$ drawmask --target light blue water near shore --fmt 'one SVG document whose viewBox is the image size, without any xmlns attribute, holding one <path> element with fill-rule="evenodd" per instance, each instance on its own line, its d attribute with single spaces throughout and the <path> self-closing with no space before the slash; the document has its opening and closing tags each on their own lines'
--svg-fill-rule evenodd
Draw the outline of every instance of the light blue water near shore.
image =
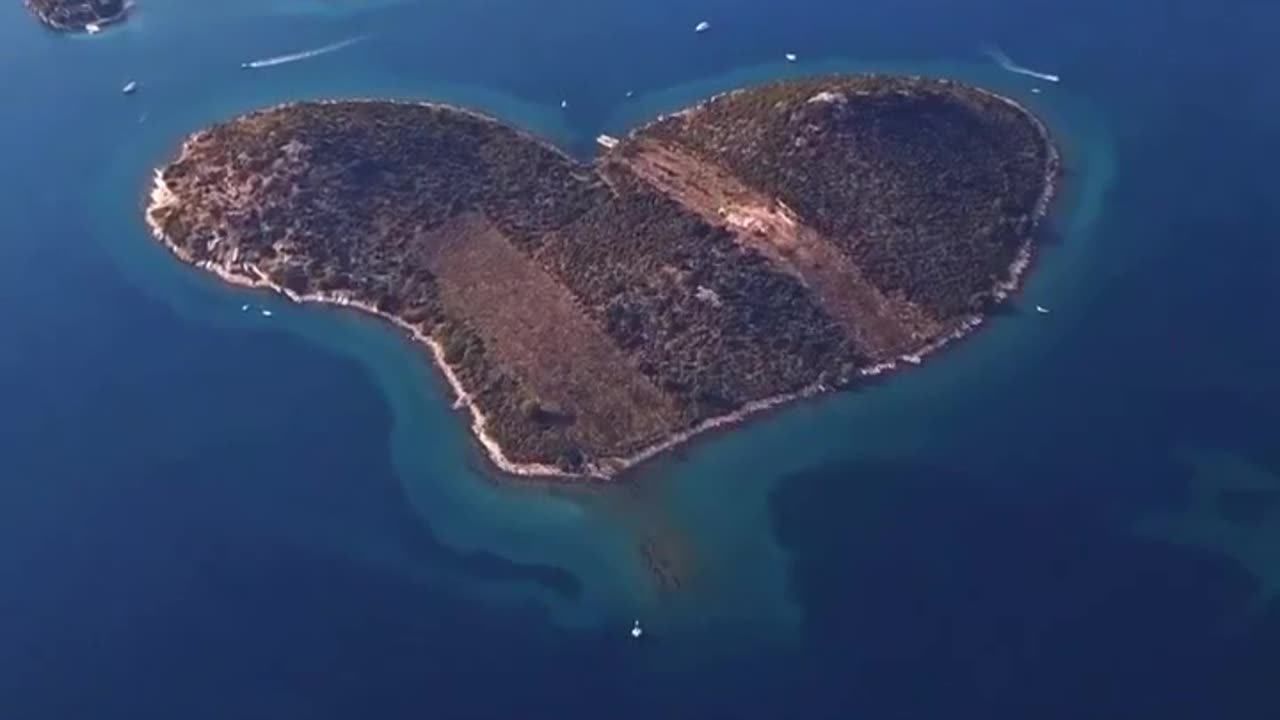
<svg viewBox="0 0 1280 720">
<path fill-rule="evenodd" d="M 1265 320 L 1280 304 L 1268 159 L 1280 155 L 1273 118 L 1280 93 L 1258 79 L 1278 63 L 1261 29 L 1280 17 L 1264 5 L 980 3 L 962 8 L 931 0 L 889 3 L 576 2 L 516 3 L 148 0 L 131 23 L 89 39 L 47 35 L 14 3 L 0 9 L 0 153 L 8 169 L 0 202 L 0 459 L 0 711 L 7 717 L 446 717 L 530 713 L 760 717 L 1276 717 L 1279 564 L 1269 548 L 1279 526 L 1279 335 Z M 496 483 L 422 353 L 392 330 L 360 316 L 229 288 L 176 262 L 147 236 L 140 214 L 152 172 L 189 132 L 253 108 L 299 98 L 346 96 L 441 100 L 479 108 L 587 156 L 598 131 L 616 132 L 724 89 L 790 75 L 853 70 L 913 72 L 967 79 L 1020 99 L 1045 117 L 1063 147 L 1068 172 L 1049 235 L 1021 299 L 976 335 L 925 365 L 858 392 L 822 398 L 697 441 L 642 469 L 628 486 L 601 492 Z M 653 540 L 682 568 L 683 588 L 662 593 L 646 572 L 639 548 Z M 327 55 L 250 72 L 239 64 L 325 46 L 359 35 L 369 39 Z M 1064 80 L 1055 86 L 1003 71 L 979 52 L 986 44 Z M 624 636 L 636 615 L 651 629 L 644 644 Z M 274 310 L 271 318 L 239 311 L 243 303 Z M 715 25 L 704 37 L 691 30 L 705 16 Z M 132 78 L 142 85 L 133 98 L 118 92 Z"/>
</svg>

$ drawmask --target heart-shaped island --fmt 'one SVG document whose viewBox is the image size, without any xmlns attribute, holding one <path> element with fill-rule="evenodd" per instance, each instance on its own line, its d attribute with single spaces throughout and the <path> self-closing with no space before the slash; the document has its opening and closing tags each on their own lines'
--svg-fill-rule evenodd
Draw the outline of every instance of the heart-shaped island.
<svg viewBox="0 0 1280 720">
<path fill-rule="evenodd" d="M 498 467 L 515 474 L 607 478 L 708 428 L 911 361 L 972 329 L 1015 285 L 1029 261 L 1033 235 L 1054 192 L 1060 158 L 1043 124 L 1019 104 L 993 93 L 947 80 L 867 75 L 785 81 L 717 96 L 687 110 L 658 119 L 620 139 L 601 137 L 605 150 L 591 164 L 574 159 L 527 133 L 473 112 L 443 105 L 368 101 L 302 102 L 252 113 L 190 136 L 176 161 L 157 173 L 147 218 L 156 236 L 181 258 L 239 284 L 271 287 L 295 299 L 355 306 L 390 319 L 427 345 L 473 419 L 472 428 Z"/>
</svg>

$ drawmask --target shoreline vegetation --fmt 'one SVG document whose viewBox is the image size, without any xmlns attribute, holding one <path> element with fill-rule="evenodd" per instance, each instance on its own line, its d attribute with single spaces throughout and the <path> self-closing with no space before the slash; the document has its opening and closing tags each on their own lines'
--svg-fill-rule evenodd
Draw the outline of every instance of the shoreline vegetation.
<svg viewBox="0 0 1280 720">
<path fill-rule="evenodd" d="M 639 127 L 587 166 L 529 134 L 472 111 L 434 103 L 331 101 L 279 105 L 192 134 L 172 164 L 157 170 L 145 217 L 153 235 L 180 259 L 236 285 L 269 289 L 292 300 L 350 307 L 385 319 L 428 348 L 493 466 L 510 476 L 564 480 L 608 480 L 708 431 L 726 428 L 773 408 L 911 365 L 980 327 L 986 312 L 1015 292 L 1031 262 L 1036 232 L 1055 194 L 1062 163 L 1045 125 L 1015 100 L 950 81 L 840 75 L 731 91 Z M 362 215 L 356 251 L 310 244 L 317 230 L 289 219 L 292 213 Z M 402 167 L 365 154 L 374 127 L 379 143 L 409 127 L 428 154 Z M 451 196 L 430 185 L 400 189 L 405 168 L 427 173 L 427 158 L 474 175 L 482 194 L 458 196 L 458 176 L 439 168 Z M 349 191 L 344 173 L 354 166 L 358 182 L 393 188 L 359 200 L 313 186 L 315 178 Z M 977 244 L 938 234 L 952 226 L 977 229 Z M 909 196 L 923 173 L 942 174 L 946 182 Z M 940 225 L 901 226 L 924 210 Z M 956 132 L 980 141 L 938 159 L 956 144 Z M 858 193 L 822 178 L 854 176 Z M 397 202 L 418 202 L 407 218 Z M 914 122 L 927 137 L 904 133 Z"/>
<path fill-rule="evenodd" d="M 134 6 L 132 0 L 24 0 L 25 6 L 44 24 L 51 29 L 61 32 L 95 32 L 107 26 L 124 21 Z"/>
</svg>

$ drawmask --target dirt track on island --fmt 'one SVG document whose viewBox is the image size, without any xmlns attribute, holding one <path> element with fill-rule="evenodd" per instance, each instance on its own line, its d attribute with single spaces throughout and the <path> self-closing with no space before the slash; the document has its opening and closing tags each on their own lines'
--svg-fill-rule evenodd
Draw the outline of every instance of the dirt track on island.
<svg viewBox="0 0 1280 720">
<path fill-rule="evenodd" d="M 842 251 L 816 230 L 801 221 L 791 209 L 764 194 L 749 187 L 721 167 L 668 144 L 635 137 L 624 162 L 635 174 L 710 222 L 731 229 L 739 243 L 760 253 L 778 269 L 800 279 L 814 294 L 825 311 L 843 326 L 862 353 L 877 360 L 893 357 L 939 331 L 939 325 L 912 303 L 883 295 Z"/>
<path fill-rule="evenodd" d="M 610 338 L 581 311 L 571 294 L 535 262 L 518 250 L 483 217 L 470 213 L 416 239 L 417 250 L 437 279 L 445 309 L 475 327 L 499 363 L 530 386 L 541 400 L 555 405 L 577 419 L 570 432 L 585 445 L 608 454 L 627 451 L 628 446 L 649 444 L 680 424 L 680 415 L 669 397 L 629 363 Z"/>
</svg>

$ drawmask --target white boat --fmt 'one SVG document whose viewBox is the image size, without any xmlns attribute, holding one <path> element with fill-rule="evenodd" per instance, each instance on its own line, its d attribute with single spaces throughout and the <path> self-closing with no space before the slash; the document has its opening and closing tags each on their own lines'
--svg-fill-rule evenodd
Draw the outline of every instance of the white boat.
<svg viewBox="0 0 1280 720">
<path fill-rule="evenodd" d="M 261 315 L 265 317 L 271 317 L 273 314 L 271 310 L 264 309 L 261 311 Z"/>
<path fill-rule="evenodd" d="M 639 620 L 635 620 L 632 628 L 630 632 L 632 638 L 637 639 L 641 638 L 644 633 Z"/>
<path fill-rule="evenodd" d="M 797 62 L 797 55 L 793 53 L 786 53 L 784 56 L 788 62 Z"/>
<path fill-rule="evenodd" d="M 1044 314 L 1048 314 L 1052 311 L 1046 307 L 1037 304 L 1035 307 L 1037 313 Z"/>
<path fill-rule="evenodd" d="M 88 34 L 93 35 L 100 33 L 102 29 L 100 25 L 96 23 L 88 23 L 85 25 L 85 29 Z"/>
<path fill-rule="evenodd" d="M 596 142 L 605 149 L 612 149 L 619 144 L 619 140 L 612 136 L 606 134 L 597 135 Z"/>
<path fill-rule="evenodd" d="M 694 28 L 696 33 L 703 33 L 707 31 L 711 28 L 711 24 L 705 20 L 698 23 Z"/>
<path fill-rule="evenodd" d="M 567 101 L 568 100 L 562 100 L 559 106 L 563 109 L 567 109 L 569 105 Z"/>
<path fill-rule="evenodd" d="M 1041 88 L 1037 87 L 1033 87 L 1032 89 L 1031 87 L 1031 93 L 1035 94 L 1039 94 L 1042 92 Z"/>
<path fill-rule="evenodd" d="M 241 306 L 241 312 L 246 312 L 250 309 L 248 304 L 245 304 Z"/>
<path fill-rule="evenodd" d="M 135 93 L 138 88 L 138 83 L 135 81 L 130 81 L 124 85 L 122 89 L 122 93 L 127 95 Z"/>
<path fill-rule="evenodd" d="M 630 98 L 634 97 L 634 91 L 628 90 L 625 94 L 625 98 Z"/>
</svg>

